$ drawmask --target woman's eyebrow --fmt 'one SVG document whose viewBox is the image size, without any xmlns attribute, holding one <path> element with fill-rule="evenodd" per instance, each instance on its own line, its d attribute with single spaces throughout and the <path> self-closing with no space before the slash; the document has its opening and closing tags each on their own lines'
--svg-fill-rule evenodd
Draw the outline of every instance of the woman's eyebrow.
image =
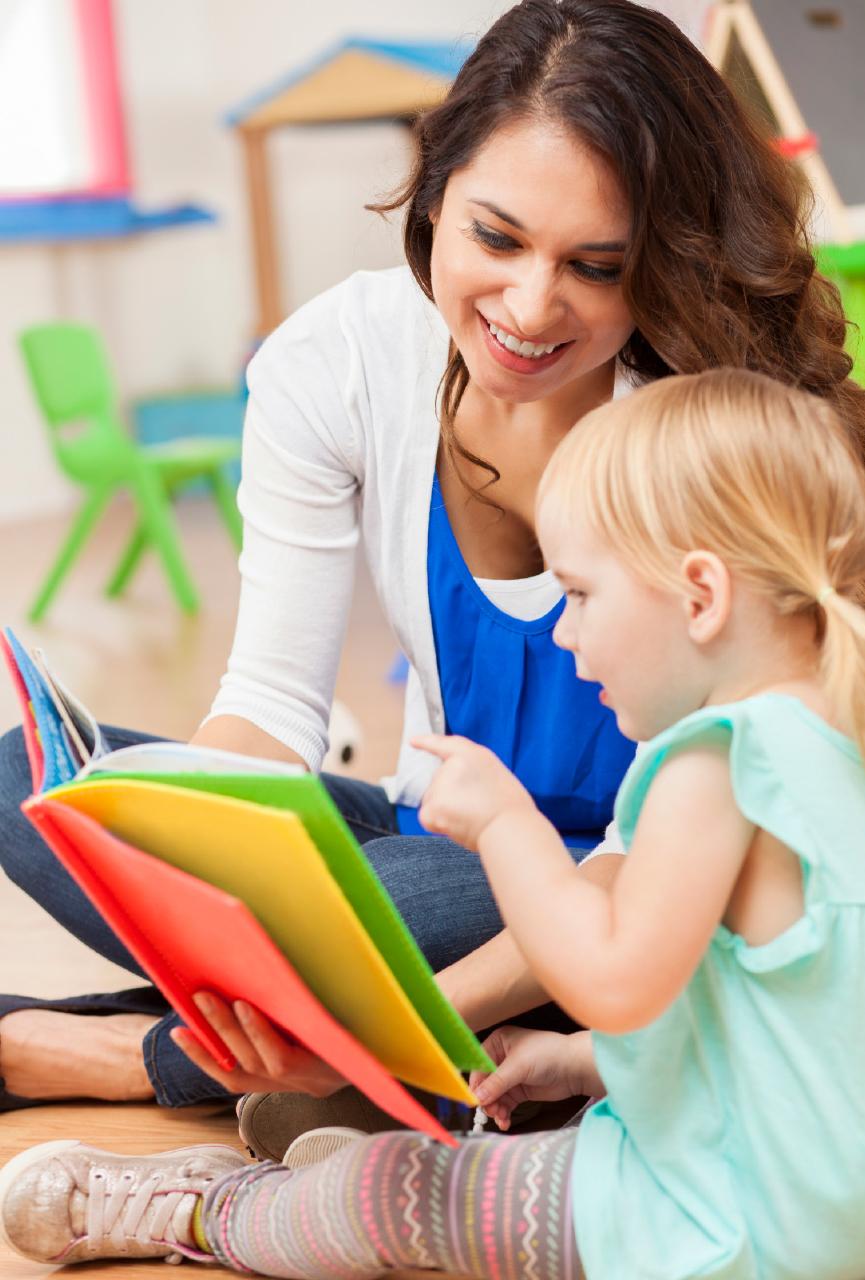
<svg viewBox="0 0 865 1280">
<path fill-rule="evenodd" d="M 497 218 L 521 231 L 526 231 L 525 226 L 517 218 L 507 213 L 491 202 L 473 197 L 468 197 L 469 202 L 485 208 Z M 609 241 L 587 242 L 576 245 L 574 250 L 581 251 L 615 253 L 624 252 L 626 245 L 625 241 L 619 240 L 615 241 Z"/>
</svg>

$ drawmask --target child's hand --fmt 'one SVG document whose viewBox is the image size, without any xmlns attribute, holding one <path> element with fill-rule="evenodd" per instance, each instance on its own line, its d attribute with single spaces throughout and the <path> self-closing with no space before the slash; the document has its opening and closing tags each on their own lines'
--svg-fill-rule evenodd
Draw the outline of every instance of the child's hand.
<svg viewBox="0 0 865 1280">
<path fill-rule="evenodd" d="M 508 1130 L 513 1109 L 522 1101 L 555 1101 L 583 1095 L 595 1095 L 604 1091 L 595 1068 L 590 1033 L 583 1031 L 567 1035 L 512 1026 L 503 1026 L 494 1031 L 483 1046 L 497 1065 L 496 1073 L 489 1075 L 476 1071 L 471 1074 L 469 1083 L 480 1104 L 501 1130 Z"/>
<path fill-rule="evenodd" d="M 171 1033 L 172 1039 L 197 1066 L 232 1093 L 263 1092 L 297 1092 L 323 1098 L 345 1086 L 346 1080 L 327 1064 L 299 1046 L 290 1044 L 272 1023 L 250 1005 L 238 1001 L 232 1006 L 211 993 L 201 992 L 194 997 L 197 1007 L 236 1059 L 236 1067 L 230 1072 L 223 1071 L 187 1028 L 175 1028 Z"/>
<path fill-rule="evenodd" d="M 412 739 L 412 745 L 436 755 L 444 762 L 425 793 L 419 813 L 420 822 L 428 831 L 446 835 L 465 847 L 476 851 L 481 833 L 488 824 L 506 810 L 523 809 L 534 810 L 534 802 L 523 786 L 490 750 L 459 736 L 425 735 Z"/>
</svg>

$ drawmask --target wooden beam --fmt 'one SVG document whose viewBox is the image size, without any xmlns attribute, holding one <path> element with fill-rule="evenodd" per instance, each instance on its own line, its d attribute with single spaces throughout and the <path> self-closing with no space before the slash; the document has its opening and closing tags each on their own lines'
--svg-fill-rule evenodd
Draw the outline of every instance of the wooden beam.
<svg viewBox="0 0 865 1280">
<path fill-rule="evenodd" d="M 267 336 L 284 318 L 280 299 L 278 254 L 275 233 L 269 175 L 266 134 L 262 131 L 241 129 L 240 133 L 242 138 L 246 168 L 256 291 L 255 337 L 260 340 Z"/>
<path fill-rule="evenodd" d="M 708 27 L 704 50 L 707 58 L 718 71 L 722 70 L 729 46 L 732 30 L 730 16 L 730 9 L 728 5 L 714 4 L 708 13 Z"/>
<path fill-rule="evenodd" d="M 717 69 L 723 73 L 723 62 L 729 50 L 730 39 L 735 34 L 757 81 L 779 125 L 782 137 L 799 140 L 810 131 L 771 47 L 748 0 L 728 0 L 714 11 L 707 54 Z M 837 243 L 847 243 L 853 238 L 848 213 L 837 187 L 821 155 L 815 151 L 801 157 L 799 161 L 818 199 L 823 205 Z"/>
</svg>

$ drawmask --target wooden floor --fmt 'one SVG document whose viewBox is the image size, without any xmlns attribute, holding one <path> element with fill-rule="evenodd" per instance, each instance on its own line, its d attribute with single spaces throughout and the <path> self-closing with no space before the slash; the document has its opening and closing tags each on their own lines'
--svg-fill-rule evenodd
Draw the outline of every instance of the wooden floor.
<svg viewBox="0 0 865 1280">
<path fill-rule="evenodd" d="M 185 549 L 204 602 L 195 619 L 184 618 L 175 607 L 156 563 L 144 563 L 123 602 L 108 602 L 100 593 L 120 554 L 131 524 L 131 513 L 120 504 L 109 513 L 92 544 L 70 574 L 45 622 L 34 628 L 25 622 L 27 605 L 60 542 L 67 521 L 53 519 L 1 528 L 0 625 L 10 624 L 25 643 L 41 645 L 58 673 L 103 721 L 182 738 L 189 736 L 209 707 L 231 644 L 238 588 L 234 553 L 208 502 L 189 498 L 179 507 Z M 206 1107 L 169 1112 L 154 1106 L 65 1104 L 0 1115 L 0 1163 L 33 1143 L 69 1137 L 117 1151 L 141 1153 L 204 1141 L 239 1145 L 232 1110 Z M 131 985 L 128 973 L 101 959 L 76 942 L 4 878 L 0 882 L 0 991 L 49 996 L 117 989 Z M 385 680 L 397 649 L 376 604 L 367 576 L 361 568 L 337 693 L 360 721 L 363 737 L 357 759 L 347 772 L 374 780 L 393 766 L 401 721 L 402 691 Z M 166 1276 L 163 1262 L 150 1264 L 81 1266 L 69 1270 L 69 1275 L 125 1278 Z M 0 1250 L 0 1279 L 48 1275 L 52 1269 L 30 1264 Z M 7 682 L 0 676 L 0 733 L 21 717 Z"/>
</svg>

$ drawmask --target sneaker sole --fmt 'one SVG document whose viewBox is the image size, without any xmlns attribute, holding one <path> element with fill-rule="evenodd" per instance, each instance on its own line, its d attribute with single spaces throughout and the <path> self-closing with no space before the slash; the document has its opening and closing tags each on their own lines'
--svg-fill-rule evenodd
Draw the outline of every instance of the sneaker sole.
<svg viewBox="0 0 865 1280">
<path fill-rule="evenodd" d="M 75 1140 L 57 1140 L 40 1144 L 22 1151 L 5 1164 L 0 1171 L 0 1243 L 19 1256 L 23 1256 L 6 1234 L 4 1208 L 6 1195 L 18 1176 L 34 1164 L 46 1158 L 83 1145 Z"/>
<path fill-rule="evenodd" d="M 360 1139 L 370 1136 L 360 1130 L 348 1127 L 332 1126 L 325 1129 L 311 1130 L 297 1137 L 287 1149 L 282 1162 L 287 1169 L 298 1170 L 319 1163 Z"/>
</svg>

